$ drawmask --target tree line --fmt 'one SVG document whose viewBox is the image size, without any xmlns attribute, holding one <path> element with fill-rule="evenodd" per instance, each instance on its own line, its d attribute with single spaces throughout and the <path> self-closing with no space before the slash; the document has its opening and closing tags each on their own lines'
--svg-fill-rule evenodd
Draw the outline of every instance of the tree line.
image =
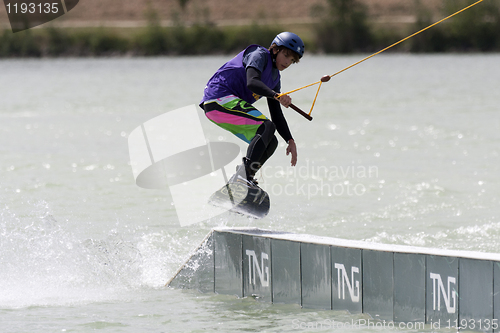
<svg viewBox="0 0 500 333">
<path fill-rule="evenodd" d="M 240 27 L 219 27 L 207 20 L 192 26 L 185 26 L 178 17 L 172 27 L 161 27 L 158 18 L 153 11 L 147 13 L 148 24 L 146 28 L 121 30 L 109 28 L 64 29 L 52 27 L 41 29 L 27 30 L 13 34 L 9 29 L 0 34 L 0 57 L 119 56 L 123 55 L 140 56 L 233 54 L 250 44 L 259 44 L 267 46 L 274 36 L 285 29 L 277 25 L 264 25 L 256 24 Z M 434 14 L 418 0 L 414 0 L 416 22 L 408 29 L 389 29 L 370 23 L 366 7 L 358 0 L 327 0 L 325 6 L 315 8 L 311 15 L 318 18 L 317 23 L 310 27 L 310 37 L 304 38 L 308 51 L 327 54 L 374 52 L 393 43 L 398 40 L 433 23 Z M 496 0 L 485 0 L 484 2 L 416 36 L 391 51 L 403 52 L 500 52 L 500 3 Z M 442 18 L 471 4 L 472 0 L 443 0 Z M 184 11 L 187 0 L 181 0 Z"/>
</svg>

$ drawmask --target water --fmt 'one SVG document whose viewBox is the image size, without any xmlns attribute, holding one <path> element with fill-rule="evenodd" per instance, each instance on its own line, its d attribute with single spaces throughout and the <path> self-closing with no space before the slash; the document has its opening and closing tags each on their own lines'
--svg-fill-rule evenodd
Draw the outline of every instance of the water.
<svg viewBox="0 0 500 333">
<path fill-rule="evenodd" d="M 326 331 L 326 327 L 305 324 L 366 319 L 367 315 L 352 315 L 342 312 L 307 310 L 297 306 L 273 305 L 254 300 L 163 288 L 165 284 L 213 226 L 248 226 L 378 242 L 491 252 L 500 252 L 499 158 L 500 125 L 498 114 L 500 79 L 499 55 L 380 55 L 341 74 L 323 86 L 310 123 L 290 109 L 285 112 L 298 146 L 299 165 L 290 169 L 283 142 L 259 178 L 271 195 L 273 207 L 268 217 L 258 221 L 227 215 L 181 229 L 168 191 L 137 188 L 129 165 L 127 139 L 130 132 L 142 123 L 165 112 L 198 102 L 206 80 L 228 57 L 204 57 L 136 59 L 76 59 L 4 60 L 0 62 L 0 318 L 3 332 L 86 332 L 94 329 L 117 332 L 236 332 Z M 290 90 L 318 80 L 322 75 L 333 73 L 361 59 L 363 55 L 336 57 L 308 57 L 283 73 L 283 90 Z M 315 92 L 314 87 L 293 94 L 294 103 L 308 110 Z M 367 332 L 374 329 L 352 327 L 342 331 Z M 257 103 L 267 113 L 264 101 Z"/>
</svg>

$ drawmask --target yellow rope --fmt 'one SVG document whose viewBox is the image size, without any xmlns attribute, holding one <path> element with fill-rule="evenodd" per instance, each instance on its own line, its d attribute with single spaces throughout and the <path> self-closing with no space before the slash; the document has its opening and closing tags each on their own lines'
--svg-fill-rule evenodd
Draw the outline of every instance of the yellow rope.
<svg viewBox="0 0 500 333">
<path fill-rule="evenodd" d="M 484 0 L 480 0 L 460 10 L 455 13 L 436 22 L 423 29 L 420 30 L 405 38 L 367 57 L 339 71 L 334 74 L 330 75 L 330 78 L 339 74 L 377 55 L 405 41 L 438 24 L 478 4 Z M 287 95 L 292 93 L 312 86 L 318 84 L 320 84 L 311 108 L 309 115 L 311 114 L 313 108 L 321 86 L 322 80 L 319 81 L 288 92 L 279 94 L 278 98 L 284 95 Z"/>
<path fill-rule="evenodd" d="M 311 115 L 313 109 L 317 98 L 322 84 L 322 81 L 320 81 L 319 84 L 318 89 L 317 91 L 314 99 L 310 110 L 308 114 Z"/>
</svg>

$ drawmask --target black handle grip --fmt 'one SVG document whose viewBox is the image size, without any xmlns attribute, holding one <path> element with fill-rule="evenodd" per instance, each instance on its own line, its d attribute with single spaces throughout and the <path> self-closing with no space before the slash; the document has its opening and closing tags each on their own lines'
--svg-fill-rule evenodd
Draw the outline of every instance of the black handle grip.
<svg viewBox="0 0 500 333">
<path fill-rule="evenodd" d="M 293 104 L 290 104 L 290 107 L 297 112 L 310 121 L 312 121 L 313 118 L 308 114 L 303 111 L 299 108 Z"/>
</svg>

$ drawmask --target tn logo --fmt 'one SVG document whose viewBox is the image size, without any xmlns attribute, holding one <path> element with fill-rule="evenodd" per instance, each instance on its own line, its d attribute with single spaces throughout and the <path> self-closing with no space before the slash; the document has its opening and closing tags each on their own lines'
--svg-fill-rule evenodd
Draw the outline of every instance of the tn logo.
<svg viewBox="0 0 500 333">
<path fill-rule="evenodd" d="M 256 285 L 256 277 L 258 274 L 262 287 L 269 287 L 269 265 L 268 267 L 269 258 L 268 254 L 262 252 L 260 266 L 255 251 L 251 250 L 246 250 L 246 254 L 248 258 L 249 282 L 254 286 Z M 264 260 L 268 261 L 266 267 L 264 261 Z"/>
<path fill-rule="evenodd" d="M 451 284 L 456 285 L 456 277 L 447 276 L 447 286 L 445 287 L 440 274 L 430 273 L 430 277 L 432 280 L 433 292 L 433 310 L 437 310 L 440 311 L 441 307 L 441 295 L 443 299 L 448 313 L 456 313 L 456 293 L 455 288 L 452 288 Z"/>
<path fill-rule="evenodd" d="M 335 263 L 335 268 L 337 269 L 338 281 L 338 299 L 345 299 L 346 286 L 348 291 L 351 298 L 352 302 L 359 302 L 360 298 L 360 289 L 359 280 L 355 280 L 354 274 L 356 273 L 359 274 L 359 268 L 354 266 L 351 267 L 351 278 L 350 280 L 344 265 L 339 263 Z"/>
</svg>

